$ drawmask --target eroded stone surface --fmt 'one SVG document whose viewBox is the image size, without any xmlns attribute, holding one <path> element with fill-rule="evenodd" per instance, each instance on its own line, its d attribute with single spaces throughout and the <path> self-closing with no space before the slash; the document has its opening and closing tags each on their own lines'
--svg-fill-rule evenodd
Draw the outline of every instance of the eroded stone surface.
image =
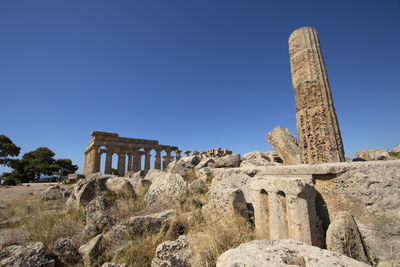
<svg viewBox="0 0 400 267">
<path fill-rule="evenodd" d="M 367 263 L 369 263 L 363 247 L 362 238 L 360 234 L 356 223 L 352 215 L 348 212 L 344 211 L 339 213 L 334 220 L 330 224 L 326 234 L 326 241 L 327 249 L 331 251 L 346 255 L 357 260 Z"/>
<path fill-rule="evenodd" d="M 151 264 L 152 267 L 182 267 L 193 266 L 191 263 L 191 256 L 194 254 L 189 244 L 186 236 L 182 234 L 177 240 L 173 241 L 166 241 L 157 246 L 155 259 L 154 257 Z"/>
<path fill-rule="evenodd" d="M 41 192 L 39 196 L 40 196 L 41 199 L 46 201 L 49 200 L 54 200 L 63 198 L 63 194 L 59 186 L 57 185 L 53 186 L 51 186 L 45 190 Z"/>
<path fill-rule="evenodd" d="M 353 267 L 366 267 L 371 265 L 360 262 L 346 256 L 321 249 L 317 247 L 308 245 L 304 243 L 290 239 L 283 239 L 274 241 L 264 240 L 258 240 L 242 244 L 238 247 L 224 252 L 218 259 L 216 266 L 219 267 L 246 266 L 268 266 L 272 267 L 281 266 L 286 266 L 323 267 L 330 266 Z"/>
<path fill-rule="evenodd" d="M 55 261 L 46 251 L 46 247 L 40 242 L 35 242 L 29 244 L 25 246 L 19 246 L 15 245 L 7 247 L 0 251 L 0 266 L 32 266 L 51 267 L 55 266 Z"/>
<path fill-rule="evenodd" d="M 315 205 L 315 191 L 311 175 L 301 176 L 256 175 L 251 182 L 251 187 L 253 194 L 252 201 L 254 209 L 255 227 L 257 239 L 273 239 L 292 238 L 310 245 L 323 246 L 322 232 L 316 212 Z"/>
<path fill-rule="evenodd" d="M 383 160 L 388 157 L 389 157 L 389 151 L 387 150 L 383 150 L 376 148 L 378 149 L 368 150 L 362 150 L 356 151 L 356 158 L 360 158 L 368 161 L 369 160 Z"/>
<path fill-rule="evenodd" d="M 269 143 L 279 155 L 282 159 L 284 164 L 300 164 L 300 150 L 297 144 L 296 138 L 288 129 L 281 126 L 278 126 L 266 135 L 266 138 Z"/>
<path fill-rule="evenodd" d="M 343 145 L 337 118 L 333 102 L 325 66 L 321 51 L 319 39 L 316 30 L 310 27 L 303 27 L 294 31 L 289 38 L 289 49 L 292 79 L 295 97 L 298 143 L 301 153 L 301 162 L 310 164 L 330 162 L 345 162 Z"/>
</svg>

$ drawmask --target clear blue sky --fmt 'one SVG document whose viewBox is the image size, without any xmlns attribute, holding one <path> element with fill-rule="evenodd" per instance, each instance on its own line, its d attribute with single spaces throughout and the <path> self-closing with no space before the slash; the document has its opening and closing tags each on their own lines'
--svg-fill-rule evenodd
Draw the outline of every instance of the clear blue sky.
<svg viewBox="0 0 400 267">
<path fill-rule="evenodd" d="M 183 150 L 201 150 L 217 147 L 228 148 L 237 153 L 272 150 L 263 136 L 279 124 L 296 133 L 294 99 L 288 51 L 288 37 L 293 30 L 303 26 L 316 27 L 319 35 L 346 153 L 352 157 L 358 149 L 393 149 L 400 140 L 399 106 L 400 94 L 400 1 L 391 0 L 373 1 L 261 1 L 211 0 L 107 1 L 1 0 L 0 5 L 0 79 L 1 105 L 0 134 L 5 134 L 22 148 L 22 154 L 42 146 L 48 147 L 56 153 L 56 158 L 71 158 L 82 169 L 85 149 L 90 139 L 90 133 L 95 130 L 117 132 L 121 136 L 160 140 L 161 144 L 178 146 Z"/>
</svg>

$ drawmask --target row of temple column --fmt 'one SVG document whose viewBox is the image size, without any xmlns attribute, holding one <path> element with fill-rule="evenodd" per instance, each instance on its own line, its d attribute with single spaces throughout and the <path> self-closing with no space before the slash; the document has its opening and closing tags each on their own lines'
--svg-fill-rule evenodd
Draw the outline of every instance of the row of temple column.
<svg viewBox="0 0 400 267">
<path fill-rule="evenodd" d="M 95 168 L 95 172 L 100 172 L 101 166 L 101 155 L 106 153 L 105 164 L 104 174 L 112 174 L 112 158 L 114 154 L 118 154 L 118 164 L 117 170 L 119 175 L 125 175 L 126 159 L 128 157 L 127 167 L 126 171 L 132 171 L 134 172 L 142 170 L 142 158 L 144 154 L 144 170 L 150 170 L 151 157 L 152 155 L 150 153 L 152 149 L 146 149 L 143 151 L 138 150 L 131 152 L 120 152 L 110 149 L 100 149 L 97 154 L 96 164 Z M 171 154 L 172 150 L 165 149 L 166 155 L 162 156 L 161 153 L 164 149 L 156 149 L 156 155 L 154 155 L 154 169 L 166 169 L 169 163 L 175 160 L 179 160 L 181 157 L 181 150 L 173 150 L 176 154 L 175 159 Z M 190 151 L 185 151 L 185 155 L 189 155 Z"/>
</svg>

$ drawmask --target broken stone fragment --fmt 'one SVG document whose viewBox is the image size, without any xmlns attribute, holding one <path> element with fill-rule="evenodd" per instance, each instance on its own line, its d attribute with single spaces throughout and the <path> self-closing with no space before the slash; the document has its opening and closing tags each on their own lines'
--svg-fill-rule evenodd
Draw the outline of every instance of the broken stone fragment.
<svg viewBox="0 0 400 267">
<path fill-rule="evenodd" d="M 281 126 L 278 126 L 266 135 L 266 138 L 269 143 L 279 155 L 282 159 L 284 164 L 300 164 L 300 150 L 297 144 L 296 138 L 288 129 Z"/>
</svg>

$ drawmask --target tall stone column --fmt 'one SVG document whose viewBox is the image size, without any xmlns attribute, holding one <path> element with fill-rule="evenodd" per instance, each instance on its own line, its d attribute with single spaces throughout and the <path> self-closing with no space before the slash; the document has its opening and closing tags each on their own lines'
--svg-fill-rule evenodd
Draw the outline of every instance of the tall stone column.
<svg viewBox="0 0 400 267">
<path fill-rule="evenodd" d="M 136 172 L 141 170 L 141 156 L 140 151 L 137 150 L 133 152 L 133 171 Z"/>
<path fill-rule="evenodd" d="M 128 172 L 132 171 L 133 165 L 132 167 L 133 159 L 133 155 L 130 153 L 127 154 L 128 158 L 128 163 L 127 170 Z"/>
<path fill-rule="evenodd" d="M 125 172 L 126 156 L 126 154 L 124 153 L 118 153 L 118 175 L 120 176 L 124 176 Z"/>
<path fill-rule="evenodd" d="M 298 138 L 299 147 L 301 151 L 300 162 L 311 164 L 329 162 L 345 162 L 343 145 L 337 118 L 332 98 L 330 87 L 317 33 L 315 29 L 308 27 L 304 27 L 296 30 L 289 36 L 289 49 L 293 88 L 294 88 Z"/>
<path fill-rule="evenodd" d="M 89 174 L 98 172 L 97 169 L 98 165 L 100 164 L 99 157 L 99 146 L 97 146 L 93 145 L 89 150 L 85 152 L 84 172 L 84 175 L 89 175 Z"/>
<path fill-rule="evenodd" d="M 182 151 L 181 150 L 177 150 L 175 151 L 176 155 L 176 161 L 178 161 L 181 157 L 181 155 L 180 155 Z"/>
<path fill-rule="evenodd" d="M 155 161 L 155 169 L 161 169 L 161 150 L 156 150 Z"/>
<path fill-rule="evenodd" d="M 167 161 L 167 156 L 165 155 L 163 156 L 162 157 L 162 162 L 163 160 L 162 169 L 165 170 L 167 169 L 167 164 L 168 166 Z"/>
<path fill-rule="evenodd" d="M 112 157 L 114 153 L 115 152 L 111 151 L 107 150 L 106 153 L 105 169 L 104 173 L 107 174 L 111 174 L 112 162 Z"/>
<path fill-rule="evenodd" d="M 102 153 L 100 152 L 98 152 L 97 155 L 96 163 L 94 164 L 96 164 L 95 169 L 95 173 L 100 172 L 101 166 L 101 157 Z"/>
<path fill-rule="evenodd" d="M 190 156 L 191 151 L 184 151 L 185 156 L 188 157 Z"/>
<path fill-rule="evenodd" d="M 150 157 L 151 159 L 150 150 L 148 149 L 146 149 L 144 153 L 145 153 L 145 170 L 149 170 L 150 168 Z"/>
<path fill-rule="evenodd" d="M 171 153 L 172 151 L 168 149 L 166 151 L 165 167 L 164 169 L 165 169 L 169 166 L 168 165 L 171 161 Z"/>
</svg>

